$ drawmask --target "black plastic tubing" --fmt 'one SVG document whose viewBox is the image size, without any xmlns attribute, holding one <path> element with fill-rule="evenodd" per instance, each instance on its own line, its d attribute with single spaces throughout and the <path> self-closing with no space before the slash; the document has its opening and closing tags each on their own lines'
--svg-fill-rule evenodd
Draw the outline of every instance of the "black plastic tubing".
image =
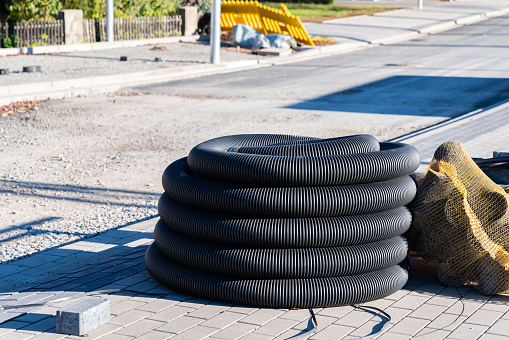
<svg viewBox="0 0 509 340">
<path fill-rule="evenodd" d="M 306 137 L 279 135 L 236 135 L 216 138 L 202 143 L 194 147 L 189 154 L 188 163 L 192 173 L 222 181 L 241 183 L 256 183 L 260 186 L 328 186 L 382 181 L 407 175 L 417 169 L 420 164 L 420 154 L 413 146 L 399 143 L 378 143 L 374 137 L 367 135 L 362 135 L 324 140 Z"/>
<path fill-rule="evenodd" d="M 416 186 L 413 180 L 408 176 L 384 181 L 351 185 L 316 187 L 256 187 L 249 185 L 221 182 L 194 175 L 188 166 L 188 158 L 182 158 L 169 165 L 163 173 L 163 186 L 167 194 L 172 198 L 186 205 L 223 213 L 232 213 L 251 216 L 270 217 L 322 217 L 364 214 L 394 209 L 410 203 L 416 194 Z"/>
<path fill-rule="evenodd" d="M 408 279 L 408 273 L 405 265 L 398 265 L 377 271 L 358 275 L 324 278 L 292 279 L 245 279 L 235 276 L 219 274 L 198 270 L 181 265 L 164 256 L 153 243 L 147 251 L 145 261 L 147 269 L 156 280 L 164 285 L 181 292 L 193 296 L 201 296 L 209 299 L 242 305 L 281 308 L 314 308 L 345 305 L 358 304 L 389 296 L 403 287 Z"/>
<path fill-rule="evenodd" d="M 241 246 L 260 248 L 304 248 L 333 247 L 369 243 L 388 239 L 403 234 L 409 229 L 412 219 L 410 211 L 403 207 L 371 214 L 348 216 L 305 218 L 252 218 L 231 214 L 222 214 L 186 206 L 170 198 L 166 193 L 160 197 L 158 208 L 160 216 L 166 226 L 175 231 L 193 237 L 213 242 L 226 243 Z"/>
<path fill-rule="evenodd" d="M 304 278 L 340 276 L 358 274 L 375 271 L 393 266 L 405 260 L 408 252 L 408 245 L 405 239 L 399 236 L 386 240 L 361 245 L 323 248 L 289 249 L 272 249 L 242 248 L 229 245 L 223 245 L 195 239 L 177 233 L 166 227 L 160 219 L 154 230 L 154 238 L 158 249 L 168 257 L 177 262 L 197 269 L 239 276 L 247 278 Z"/>
</svg>

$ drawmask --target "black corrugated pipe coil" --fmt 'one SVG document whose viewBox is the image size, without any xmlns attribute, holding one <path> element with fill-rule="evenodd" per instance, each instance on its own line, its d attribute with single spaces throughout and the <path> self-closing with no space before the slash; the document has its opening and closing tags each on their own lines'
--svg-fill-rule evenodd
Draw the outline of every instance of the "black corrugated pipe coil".
<svg viewBox="0 0 509 340">
<path fill-rule="evenodd" d="M 194 147 L 187 157 L 170 164 L 163 174 L 164 193 L 159 202 L 160 219 L 154 231 L 155 242 L 148 249 L 145 261 L 149 273 L 163 285 L 193 296 L 232 303 L 275 308 L 306 308 L 336 306 L 361 303 L 388 296 L 403 287 L 408 278 L 407 268 L 402 264 L 408 252 L 407 240 L 401 236 L 411 225 L 411 213 L 404 207 L 415 197 L 416 187 L 409 175 L 420 165 L 420 155 L 414 147 L 399 143 L 379 143 L 373 136 L 361 135 L 327 139 L 282 135 L 260 135 L 227 136 L 209 140 Z"/>
</svg>

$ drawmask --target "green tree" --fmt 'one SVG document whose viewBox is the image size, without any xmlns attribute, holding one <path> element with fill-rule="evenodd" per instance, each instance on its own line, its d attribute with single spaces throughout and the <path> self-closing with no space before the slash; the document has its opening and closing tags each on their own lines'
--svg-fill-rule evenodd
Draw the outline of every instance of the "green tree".
<svg viewBox="0 0 509 340">
<path fill-rule="evenodd" d="M 60 9 L 62 8 L 62 4 L 60 0 L 8 0 L 5 6 L 9 13 L 7 20 L 18 21 L 50 20 L 51 20 L 56 18 Z"/>
</svg>

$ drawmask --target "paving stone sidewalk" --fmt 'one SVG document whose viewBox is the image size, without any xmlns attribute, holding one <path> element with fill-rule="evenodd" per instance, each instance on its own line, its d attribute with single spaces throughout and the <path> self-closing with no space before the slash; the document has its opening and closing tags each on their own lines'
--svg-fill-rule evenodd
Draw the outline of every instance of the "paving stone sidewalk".
<svg viewBox="0 0 509 340">
<path fill-rule="evenodd" d="M 385 310 L 391 319 L 370 309 L 352 306 L 314 309 L 318 326 L 313 324 L 309 310 L 274 309 L 232 305 L 189 297 L 161 286 L 150 277 L 144 266 L 144 253 L 152 241 L 151 236 L 157 218 L 119 228 L 89 239 L 66 245 L 5 265 L 12 274 L 3 276 L 3 284 L 0 288 L 0 304 L 4 309 L 0 311 L 0 339 L 75 339 L 80 337 L 57 334 L 55 313 L 58 309 L 85 296 L 95 296 L 109 299 L 111 303 L 111 320 L 88 334 L 87 339 L 200 339 L 209 337 L 213 339 L 353 339 L 374 336 L 379 339 L 407 339 L 411 337 L 426 339 L 450 338 L 455 339 L 500 339 L 509 336 L 509 297 L 503 296 L 486 297 L 467 287 L 457 288 L 444 287 L 437 280 L 434 267 L 417 258 L 411 259 L 411 277 L 405 288 L 387 298 L 364 304 Z"/>
<path fill-rule="evenodd" d="M 56 310 L 85 296 L 96 296 L 110 299 L 111 305 L 111 321 L 89 333 L 87 339 L 203 339 L 349 339 L 366 338 L 389 339 L 504 339 L 509 337 L 509 295 L 483 296 L 468 287 L 445 287 L 438 282 L 434 266 L 418 258 L 411 258 L 410 280 L 403 289 L 386 298 L 364 304 L 384 310 L 391 319 L 371 309 L 352 306 L 314 309 L 318 325 L 314 326 L 309 310 L 270 309 L 234 305 L 189 297 L 161 286 L 151 278 L 144 266 L 144 253 L 153 240 L 152 231 L 158 218 L 148 220 L 110 230 L 92 238 L 54 248 L 23 259 L 2 264 L 2 275 L 0 285 L 0 339 L 45 339 L 80 338 L 56 333 Z M 446 140 L 457 139 L 464 142 L 467 150 L 477 156 L 486 156 L 500 140 L 507 142 L 508 103 L 483 112 L 476 112 L 397 139 L 415 145 L 423 154 L 423 165 L 429 163 L 434 148 Z"/>
</svg>

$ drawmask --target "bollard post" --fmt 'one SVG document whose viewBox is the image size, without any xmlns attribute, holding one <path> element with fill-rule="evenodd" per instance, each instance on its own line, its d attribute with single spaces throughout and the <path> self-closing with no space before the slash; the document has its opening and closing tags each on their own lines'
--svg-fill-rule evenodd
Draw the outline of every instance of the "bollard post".
<svg viewBox="0 0 509 340">
<path fill-rule="evenodd" d="M 211 23 L 211 36 L 210 40 L 211 48 L 211 64 L 220 64 L 220 58 L 221 28 L 220 24 L 221 10 L 221 4 L 220 0 L 212 0 Z"/>
<path fill-rule="evenodd" d="M 422 9 L 423 7 L 423 0 L 418 0 L 418 9 Z"/>
<path fill-rule="evenodd" d="M 106 0 L 106 39 L 109 43 L 114 41 L 114 15 L 113 4 L 113 0 Z"/>
</svg>

